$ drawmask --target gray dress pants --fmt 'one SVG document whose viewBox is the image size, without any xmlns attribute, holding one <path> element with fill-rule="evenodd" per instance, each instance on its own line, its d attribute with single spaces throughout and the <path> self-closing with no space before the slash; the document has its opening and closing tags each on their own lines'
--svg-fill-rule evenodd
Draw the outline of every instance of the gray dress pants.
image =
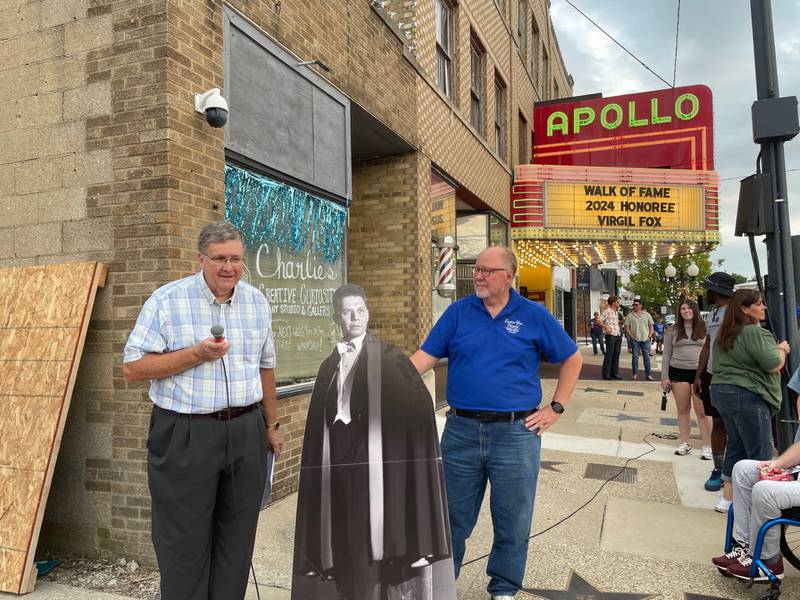
<svg viewBox="0 0 800 600">
<path fill-rule="evenodd" d="M 735 524 L 734 537 L 739 541 L 750 545 L 751 550 L 754 549 L 760 527 L 769 520 L 780 517 L 782 509 L 800 506 L 800 482 L 759 481 L 758 460 L 741 460 L 734 465 L 732 478 L 733 486 L 733 504 Z M 779 544 L 780 528 L 776 526 L 770 528 L 765 536 L 761 554 L 762 561 L 773 562 L 780 552 Z"/>
<path fill-rule="evenodd" d="M 258 408 L 228 421 L 181 414 L 153 407 L 148 442 L 148 479 L 152 502 L 152 536 L 161 576 L 161 600 L 241 600 L 245 595 L 261 500 L 266 477 L 266 426 L 262 411 Z"/>
</svg>

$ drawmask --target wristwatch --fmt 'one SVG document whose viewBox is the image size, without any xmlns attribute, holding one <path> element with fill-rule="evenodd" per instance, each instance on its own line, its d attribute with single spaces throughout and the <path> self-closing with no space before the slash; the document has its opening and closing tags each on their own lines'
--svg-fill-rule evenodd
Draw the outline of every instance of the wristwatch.
<svg viewBox="0 0 800 600">
<path fill-rule="evenodd" d="M 268 422 L 267 427 L 267 429 L 272 429 L 279 430 L 280 426 L 280 423 L 277 421 L 273 422 L 275 423 L 269 424 Z"/>
<path fill-rule="evenodd" d="M 565 408 L 560 402 L 553 400 L 550 405 L 553 411 L 558 414 L 563 414 L 565 410 Z"/>
</svg>

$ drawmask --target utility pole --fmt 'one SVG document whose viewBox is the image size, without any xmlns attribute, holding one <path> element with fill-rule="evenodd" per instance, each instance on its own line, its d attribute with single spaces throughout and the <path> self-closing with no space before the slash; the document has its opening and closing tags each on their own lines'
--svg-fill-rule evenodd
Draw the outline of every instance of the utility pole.
<svg viewBox="0 0 800 600">
<path fill-rule="evenodd" d="M 800 345 L 798 341 L 795 288 L 784 152 L 784 141 L 797 135 L 797 98 L 780 98 L 779 91 L 771 4 L 771 0 L 750 0 L 758 101 L 753 106 L 754 140 L 761 144 L 761 155 L 764 173 L 770 175 L 772 186 L 770 202 L 773 215 L 774 231 L 766 235 L 768 278 L 766 300 L 776 339 L 789 341 L 791 349 L 786 361 L 786 369 L 791 375 L 800 363 Z M 779 452 L 785 450 L 794 440 L 796 412 L 784 381 L 781 382 L 783 400 L 778 422 L 777 441 Z M 763 116 L 768 114 L 771 121 L 765 129 Z"/>
</svg>

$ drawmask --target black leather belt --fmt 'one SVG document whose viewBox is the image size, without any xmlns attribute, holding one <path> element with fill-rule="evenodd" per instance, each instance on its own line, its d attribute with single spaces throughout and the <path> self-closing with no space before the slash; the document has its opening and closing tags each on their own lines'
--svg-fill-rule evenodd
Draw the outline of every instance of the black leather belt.
<svg viewBox="0 0 800 600">
<path fill-rule="evenodd" d="M 261 403 L 256 403 L 243 407 L 226 408 L 212 413 L 194 414 L 191 415 L 192 418 L 212 418 L 221 421 L 225 421 L 230 420 L 256 409 Z"/>
<path fill-rule="evenodd" d="M 486 422 L 511 422 L 525 418 L 539 409 L 537 408 L 522 411 L 506 412 L 480 411 L 452 408 L 451 406 L 450 411 L 457 416 L 475 419 Z"/>
</svg>

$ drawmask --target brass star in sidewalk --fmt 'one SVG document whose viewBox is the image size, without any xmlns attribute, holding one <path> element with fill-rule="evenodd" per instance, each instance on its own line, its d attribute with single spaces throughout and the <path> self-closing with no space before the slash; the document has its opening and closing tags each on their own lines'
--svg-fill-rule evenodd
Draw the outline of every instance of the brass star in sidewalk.
<svg viewBox="0 0 800 600">
<path fill-rule="evenodd" d="M 639 416 L 627 415 L 623 413 L 620 413 L 616 415 L 601 415 L 608 418 L 616 418 L 617 422 L 627 421 L 648 422 L 648 417 L 643 416 Z"/>
<path fill-rule="evenodd" d="M 544 598 L 548 600 L 646 600 L 654 597 L 658 594 L 624 593 L 605 593 L 598 590 L 575 572 L 571 572 L 567 590 L 556 590 L 523 588 L 523 592 Z"/>
<path fill-rule="evenodd" d="M 562 471 L 553 467 L 567 463 L 563 462 L 551 461 L 544 460 L 540 460 L 540 470 L 546 470 L 553 471 L 558 473 L 562 473 Z"/>
</svg>

